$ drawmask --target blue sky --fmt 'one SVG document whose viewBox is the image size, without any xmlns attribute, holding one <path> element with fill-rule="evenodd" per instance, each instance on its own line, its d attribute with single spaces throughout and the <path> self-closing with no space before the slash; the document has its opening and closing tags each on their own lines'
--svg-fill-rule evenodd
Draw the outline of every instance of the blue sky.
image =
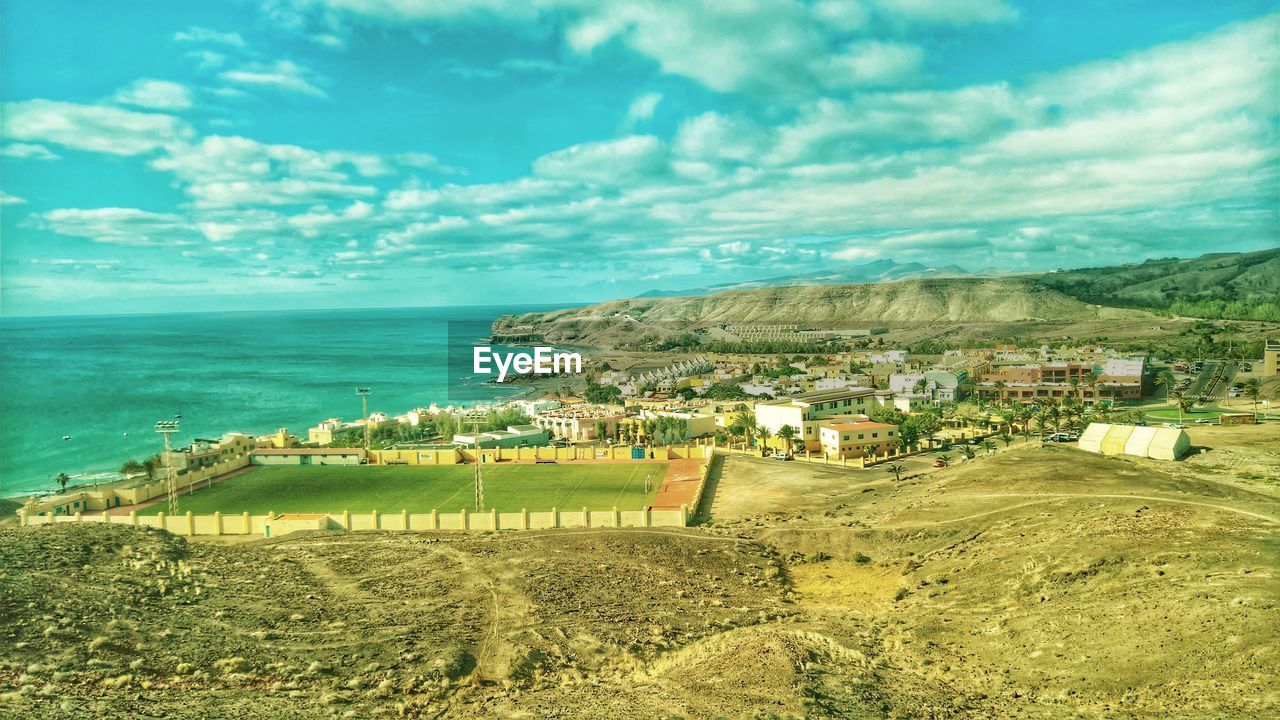
<svg viewBox="0 0 1280 720">
<path fill-rule="evenodd" d="M 9 1 L 0 22 L 0 313 L 14 315 L 585 301 L 800 272 L 879 259 L 1019 270 L 1090 265 L 1280 245 L 1280 19 L 1269 2 L 1133 2 L 1019 3 L 1012 0 L 768 0 L 714 3 L 558 0 L 288 0 L 188 3 Z"/>
</svg>

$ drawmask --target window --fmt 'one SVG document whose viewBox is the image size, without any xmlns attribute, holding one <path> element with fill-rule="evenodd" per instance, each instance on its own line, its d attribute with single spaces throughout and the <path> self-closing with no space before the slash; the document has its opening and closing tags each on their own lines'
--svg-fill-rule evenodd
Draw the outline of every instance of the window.
<svg viewBox="0 0 1280 720">
<path fill-rule="evenodd" d="M 844 441 L 848 441 L 850 439 L 849 435 L 843 435 L 842 437 Z"/>
<path fill-rule="evenodd" d="M 859 440 L 863 440 L 865 437 L 865 435 L 863 434 L 859 434 L 858 437 Z"/>
<path fill-rule="evenodd" d="M 872 438 L 877 438 L 878 436 L 878 432 L 873 432 L 872 434 Z"/>
</svg>

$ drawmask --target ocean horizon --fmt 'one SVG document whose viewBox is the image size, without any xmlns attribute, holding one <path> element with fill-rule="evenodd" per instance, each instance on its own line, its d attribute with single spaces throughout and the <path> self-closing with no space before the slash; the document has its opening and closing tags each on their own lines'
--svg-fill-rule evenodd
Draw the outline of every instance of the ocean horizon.
<svg viewBox="0 0 1280 720">
<path fill-rule="evenodd" d="M 561 307 L 555 305 L 209 312 L 127 315 L 0 317 L 0 416 L 5 419 L 5 439 L 0 445 L 0 497 L 57 489 L 56 475 L 66 472 L 74 485 L 115 478 L 125 460 L 144 458 L 163 449 L 163 440 L 153 429 L 158 420 L 181 419 L 181 430 L 172 440 L 181 447 L 195 438 L 216 438 L 229 430 L 263 435 L 282 427 L 305 438 L 307 428 L 328 417 L 358 418 L 362 409 L 354 387 L 370 386 L 369 409 L 395 415 L 421 405 L 495 401 L 521 394 L 527 387 L 501 387 L 472 379 L 446 361 L 449 322 L 473 324 L 478 338 L 487 332 L 488 323 L 500 315 Z"/>
</svg>

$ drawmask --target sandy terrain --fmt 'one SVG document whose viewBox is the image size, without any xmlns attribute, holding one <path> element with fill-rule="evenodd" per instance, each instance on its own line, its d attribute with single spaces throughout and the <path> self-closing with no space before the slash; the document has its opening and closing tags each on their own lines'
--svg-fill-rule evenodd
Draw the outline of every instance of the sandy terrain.
<svg viewBox="0 0 1280 720">
<path fill-rule="evenodd" d="M 1242 429 L 1195 428 L 1192 437 L 1209 451 L 1177 464 L 1098 457 L 1065 447 L 1022 447 L 899 483 L 883 472 L 860 476 L 810 465 L 730 460 L 714 485 L 716 516 L 704 527 L 681 530 L 597 530 L 462 535 L 406 533 L 302 534 L 235 545 L 185 541 L 162 532 L 88 524 L 0 530 L 0 717 L 247 717 L 672 718 L 676 717 L 939 718 L 1254 718 L 1280 715 L 1280 493 L 1275 486 L 1276 425 Z"/>
</svg>

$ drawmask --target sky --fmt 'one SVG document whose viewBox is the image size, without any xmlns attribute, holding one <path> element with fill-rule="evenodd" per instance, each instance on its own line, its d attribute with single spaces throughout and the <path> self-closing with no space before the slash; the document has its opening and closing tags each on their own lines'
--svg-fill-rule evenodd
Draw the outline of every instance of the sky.
<svg viewBox="0 0 1280 720">
<path fill-rule="evenodd" d="M 1280 246 L 1280 17 L 1271 1 L 1081 0 L 1069 4 L 1007 0 L 611 0 L 284 0 L 184 3 L 9 0 L 0 7 L 0 315 L 22 315 L 577 302 L 805 272 L 880 259 L 1011 271 L 1090 266 Z"/>
</svg>

